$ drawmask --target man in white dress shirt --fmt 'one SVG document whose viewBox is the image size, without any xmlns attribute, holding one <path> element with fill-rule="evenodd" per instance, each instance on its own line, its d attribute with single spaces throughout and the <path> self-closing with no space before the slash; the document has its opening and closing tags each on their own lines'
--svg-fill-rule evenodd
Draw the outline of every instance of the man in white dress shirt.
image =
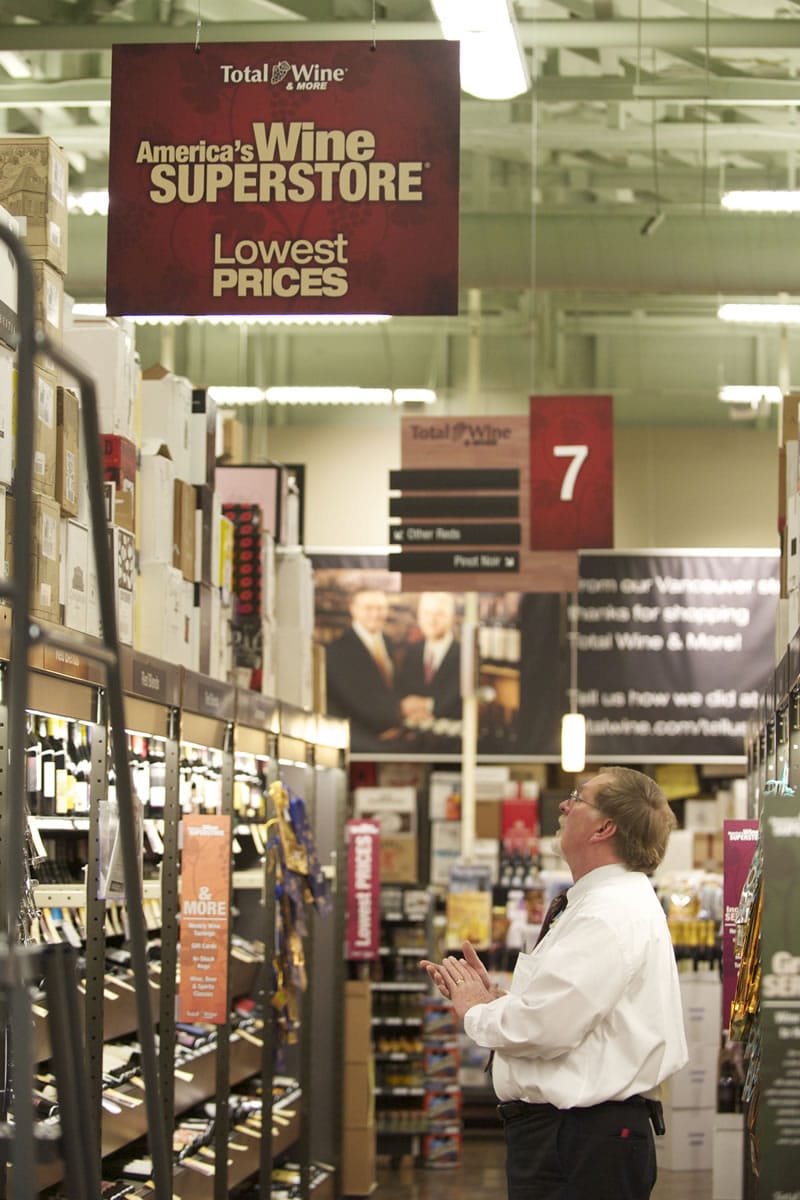
<svg viewBox="0 0 800 1200">
<path fill-rule="evenodd" d="M 530 954 L 520 953 L 508 994 L 494 987 L 472 946 L 465 942 L 463 959 L 448 957 L 440 964 L 422 963 L 441 993 L 449 997 L 471 1040 L 492 1052 L 492 1078 L 506 1140 L 508 1200 L 648 1200 L 655 1182 L 656 1168 L 651 1113 L 657 1125 L 661 1107 L 652 1103 L 659 1085 L 688 1061 L 677 972 L 666 918 L 648 876 L 662 861 L 675 820 L 663 793 L 649 777 L 626 767 L 604 768 L 561 803 L 560 845 L 574 881 L 567 893 L 567 906 Z"/>
</svg>

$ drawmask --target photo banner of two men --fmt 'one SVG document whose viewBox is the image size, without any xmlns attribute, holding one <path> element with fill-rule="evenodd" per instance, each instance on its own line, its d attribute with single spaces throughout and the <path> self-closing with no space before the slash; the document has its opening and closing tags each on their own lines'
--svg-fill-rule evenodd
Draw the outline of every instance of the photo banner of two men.
<svg viewBox="0 0 800 1200">
<path fill-rule="evenodd" d="M 365 559 L 357 566 L 328 563 L 315 557 L 316 638 L 325 646 L 328 713 L 350 720 L 352 755 L 428 754 L 443 758 L 460 755 L 462 734 L 461 667 L 464 595 L 457 592 L 401 592 L 399 575 Z M 511 593 L 479 595 L 479 721 L 478 752 L 485 755 L 559 754 L 559 715 L 568 681 L 560 632 L 567 617 L 560 597 Z M 538 664 L 534 703 L 530 686 L 521 687 L 523 657 Z M 536 642 L 524 655 L 522 642 Z"/>
</svg>

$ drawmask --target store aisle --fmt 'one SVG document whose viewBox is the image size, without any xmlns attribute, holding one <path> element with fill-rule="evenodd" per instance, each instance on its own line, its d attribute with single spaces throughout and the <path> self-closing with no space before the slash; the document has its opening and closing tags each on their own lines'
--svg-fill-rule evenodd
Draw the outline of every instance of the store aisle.
<svg viewBox="0 0 800 1200">
<path fill-rule="evenodd" d="M 414 1167 L 405 1161 L 395 1168 L 385 1159 L 379 1160 L 377 1196 L 382 1200 L 503 1200 L 506 1194 L 504 1170 L 504 1148 L 501 1135 L 467 1132 L 463 1143 L 461 1164 L 458 1168 L 436 1170 Z M 710 1200 L 712 1192 L 711 1173 L 662 1171 L 651 1200 Z"/>
</svg>

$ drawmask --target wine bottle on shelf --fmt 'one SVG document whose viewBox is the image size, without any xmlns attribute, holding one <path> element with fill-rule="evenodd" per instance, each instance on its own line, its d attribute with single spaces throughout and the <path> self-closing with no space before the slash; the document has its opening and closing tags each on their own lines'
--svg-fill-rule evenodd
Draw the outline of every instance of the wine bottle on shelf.
<svg viewBox="0 0 800 1200">
<path fill-rule="evenodd" d="M 37 733 L 36 722 L 32 716 L 28 714 L 25 758 L 26 794 L 29 813 L 37 816 L 41 811 L 42 789 L 42 772 L 41 755 L 42 747 Z"/>
<path fill-rule="evenodd" d="M 41 747 L 42 781 L 41 806 L 40 811 L 42 815 L 55 815 L 56 788 L 55 757 L 54 745 L 50 735 L 50 729 L 54 722 L 43 717 L 39 721 L 39 739 Z"/>
<path fill-rule="evenodd" d="M 74 804 L 73 811 L 77 814 L 88 814 L 90 807 L 90 788 L 91 754 L 88 737 L 88 731 L 85 725 L 75 723 L 73 727 L 72 738 L 72 749 L 75 765 L 74 794 Z"/>
<path fill-rule="evenodd" d="M 54 758 L 55 780 L 55 812 L 59 815 L 67 815 L 71 810 L 70 782 L 67 767 L 66 738 L 66 722 L 60 719 L 51 721 L 52 731 L 50 735 Z"/>
<path fill-rule="evenodd" d="M 151 815 L 156 816 L 162 816 L 166 801 L 166 749 L 162 739 L 152 736 L 148 741 L 149 806 Z"/>
</svg>

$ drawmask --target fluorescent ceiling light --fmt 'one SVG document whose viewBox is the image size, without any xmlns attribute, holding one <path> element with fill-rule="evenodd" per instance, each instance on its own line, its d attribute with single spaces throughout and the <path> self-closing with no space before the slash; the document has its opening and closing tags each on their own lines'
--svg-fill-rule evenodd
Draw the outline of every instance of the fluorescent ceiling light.
<svg viewBox="0 0 800 1200">
<path fill-rule="evenodd" d="M 392 404 L 392 390 L 387 388 L 369 388 L 354 386 L 352 387 L 268 387 L 265 392 L 265 398 L 269 403 L 291 405 L 388 405 Z"/>
<path fill-rule="evenodd" d="M 770 324 L 775 325 L 800 324 L 800 304 L 780 303 L 748 304 L 728 303 L 720 306 L 718 310 L 718 318 L 724 321 L 753 324 Z"/>
<path fill-rule="evenodd" d="M 145 325 L 177 325 L 192 321 L 199 324 L 218 325 L 234 325 L 273 326 L 277 325 L 298 326 L 316 326 L 371 325 L 389 321 L 392 316 L 380 314 L 358 314 L 352 315 L 338 314 L 274 315 L 243 315 L 237 314 L 188 316 L 171 314 L 161 315 L 141 315 L 131 314 L 125 318 L 136 324 Z"/>
<path fill-rule="evenodd" d="M 793 213 L 800 212 L 800 190 L 786 189 L 782 190 L 735 190 L 724 193 L 721 198 L 721 206 L 729 211 L 775 213 Z"/>
<path fill-rule="evenodd" d="M 220 406 L 227 407 L 244 404 L 254 404 L 263 401 L 265 397 L 264 388 L 241 386 L 211 386 L 207 390 L 210 397 Z"/>
<path fill-rule="evenodd" d="M 527 92 L 531 85 L 525 53 L 521 46 L 509 0 L 431 0 L 445 38 L 460 41 L 460 84 L 463 91 L 482 99 L 492 100 L 509 99 Z"/>
<path fill-rule="evenodd" d="M 107 189 L 99 189 L 97 190 L 88 190 L 81 193 L 69 193 L 67 200 L 68 212 L 81 214 L 89 216 L 96 215 L 108 215 L 109 197 Z"/>
<path fill-rule="evenodd" d="M 755 409 L 761 407 L 762 403 L 771 404 L 780 404 L 782 400 L 782 389 L 778 386 L 742 385 L 727 385 L 719 388 L 718 399 L 726 403 L 746 404 Z"/>
</svg>

